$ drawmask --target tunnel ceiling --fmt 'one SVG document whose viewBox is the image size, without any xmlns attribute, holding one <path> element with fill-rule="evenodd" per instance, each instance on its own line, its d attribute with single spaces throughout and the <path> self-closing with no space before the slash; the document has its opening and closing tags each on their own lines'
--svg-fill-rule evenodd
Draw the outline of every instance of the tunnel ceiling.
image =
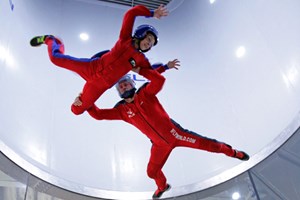
<svg viewBox="0 0 300 200">
<path fill-rule="evenodd" d="M 143 5 L 152 10 L 156 9 L 160 4 L 166 5 L 172 1 L 173 0 L 150 0 L 152 1 L 146 0 L 98 0 L 98 1 L 110 3 L 121 5 L 128 6 L 133 7 L 131 6 L 139 5 Z"/>
</svg>

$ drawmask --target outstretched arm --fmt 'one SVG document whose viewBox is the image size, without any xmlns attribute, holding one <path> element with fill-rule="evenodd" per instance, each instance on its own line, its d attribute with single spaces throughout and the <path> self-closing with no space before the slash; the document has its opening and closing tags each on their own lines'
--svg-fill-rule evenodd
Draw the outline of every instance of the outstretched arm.
<svg viewBox="0 0 300 200">
<path fill-rule="evenodd" d="M 154 18 L 159 19 L 164 16 L 168 16 L 169 12 L 165 6 L 164 5 L 160 5 L 157 9 L 154 10 L 153 18 L 154 16 Z"/>
<path fill-rule="evenodd" d="M 156 95 L 162 88 L 165 81 L 165 77 L 164 77 L 157 72 L 156 70 L 145 68 L 140 68 L 138 73 L 143 76 L 151 82 L 145 87 L 144 91 L 149 94 Z"/>
<path fill-rule="evenodd" d="M 120 114 L 118 110 L 116 108 L 106 109 L 102 109 L 98 108 L 94 103 L 92 107 L 91 107 L 87 110 L 90 115 L 91 116 L 96 119 L 99 120 L 120 120 L 122 119 Z M 82 104 L 82 102 L 80 98 L 81 94 L 81 92 L 75 99 L 73 105 L 76 106 L 81 106 Z"/>
<path fill-rule="evenodd" d="M 99 108 L 94 104 L 92 107 L 87 110 L 90 116 L 91 116 L 95 119 L 100 120 L 122 120 L 121 116 L 117 108 L 105 109 L 101 109 Z"/>
<path fill-rule="evenodd" d="M 168 11 L 165 6 L 161 5 L 156 9 L 154 11 L 150 11 L 149 9 L 144 6 L 140 5 L 133 7 L 125 13 L 123 20 L 119 38 L 127 39 L 132 37 L 132 34 L 134 22 L 136 17 L 138 16 L 153 17 L 159 19 L 164 16 L 166 16 L 168 15 Z"/>
<path fill-rule="evenodd" d="M 164 65 L 161 63 L 153 64 L 152 67 L 154 69 L 160 73 L 162 73 L 169 69 L 173 69 L 173 68 L 177 70 L 178 70 L 178 68 L 180 65 L 180 61 L 177 59 L 173 59 L 175 60 L 170 61 L 166 64 Z"/>
</svg>

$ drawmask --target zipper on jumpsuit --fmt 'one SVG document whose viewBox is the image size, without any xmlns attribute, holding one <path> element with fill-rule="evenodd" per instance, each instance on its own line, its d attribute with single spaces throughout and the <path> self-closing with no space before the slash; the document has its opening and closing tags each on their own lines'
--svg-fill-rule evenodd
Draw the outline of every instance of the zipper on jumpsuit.
<svg viewBox="0 0 300 200">
<path fill-rule="evenodd" d="M 138 114 L 145 120 L 143 121 L 147 121 L 146 122 L 149 126 L 150 127 L 155 131 L 153 132 L 156 132 L 158 136 L 168 144 L 170 143 L 164 139 L 161 134 L 160 134 L 156 131 L 157 130 L 153 128 L 153 125 L 152 127 L 141 113 L 140 108 L 139 110 L 138 106 L 136 106 L 139 112 Z"/>
</svg>

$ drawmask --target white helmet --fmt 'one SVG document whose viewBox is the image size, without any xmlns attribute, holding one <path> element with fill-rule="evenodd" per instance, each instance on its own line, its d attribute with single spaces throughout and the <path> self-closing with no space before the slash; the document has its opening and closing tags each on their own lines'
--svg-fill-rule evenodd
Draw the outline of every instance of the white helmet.
<svg viewBox="0 0 300 200">
<path fill-rule="evenodd" d="M 126 75 L 124 76 L 120 79 L 119 80 L 116 84 L 115 86 L 118 92 L 120 97 L 124 99 L 128 98 L 132 98 L 135 93 L 136 89 L 135 87 L 135 83 L 133 79 L 129 76 L 131 75 Z M 121 82 L 128 82 L 132 87 L 132 89 L 126 91 L 121 94 L 119 86 Z"/>
</svg>

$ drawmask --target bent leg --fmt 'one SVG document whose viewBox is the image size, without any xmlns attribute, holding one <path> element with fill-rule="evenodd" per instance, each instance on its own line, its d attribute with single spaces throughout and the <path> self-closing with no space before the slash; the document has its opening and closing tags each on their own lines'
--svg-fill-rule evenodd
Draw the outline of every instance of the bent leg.
<svg viewBox="0 0 300 200">
<path fill-rule="evenodd" d="M 162 168 L 164 165 L 172 150 L 172 148 L 168 146 L 158 146 L 154 144 L 153 144 L 151 149 L 151 153 L 147 169 L 147 173 L 150 178 L 154 179 L 158 188 L 158 189 L 163 190 L 166 186 L 167 179 L 162 171 Z"/>
<path fill-rule="evenodd" d="M 86 82 L 86 84 L 85 84 L 80 98 L 82 102 L 82 105 L 80 106 L 76 106 L 73 104 L 72 103 L 71 109 L 73 113 L 77 115 L 81 114 L 93 105 L 102 94 L 109 88 L 102 78 L 98 78 Z"/>
<path fill-rule="evenodd" d="M 77 73 L 78 74 L 87 81 L 93 74 L 93 69 L 91 65 L 91 63 L 92 59 L 84 58 L 76 58 L 71 56 L 65 55 L 64 54 L 64 44 L 58 39 L 53 36 L 48 36 L 45 41 L 45 43 L 48 47 L 48 51 L 49 57 L 52 63 L 58 66 L 72 71 Z"/>
</svg>

